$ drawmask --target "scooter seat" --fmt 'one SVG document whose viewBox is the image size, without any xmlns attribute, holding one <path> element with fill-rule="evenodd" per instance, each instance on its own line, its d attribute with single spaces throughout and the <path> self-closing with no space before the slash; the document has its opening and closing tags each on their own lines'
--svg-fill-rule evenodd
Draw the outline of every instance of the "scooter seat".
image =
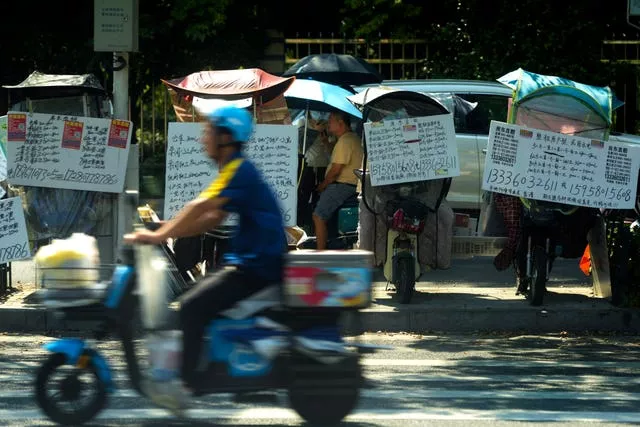
<svg viewBox="0 0 640 427">
<path fill-rule="evenodd" d="M 227 318 L 236 320 L 248 318 L 256 314 L 269 308 L 275 307 L 281 305 L 281 298 L 279 285 L 272 285 L 252 295 L 245 299 L 240 301 L 233 307 L 221 313 L 221 315 Z"/>
</svg>

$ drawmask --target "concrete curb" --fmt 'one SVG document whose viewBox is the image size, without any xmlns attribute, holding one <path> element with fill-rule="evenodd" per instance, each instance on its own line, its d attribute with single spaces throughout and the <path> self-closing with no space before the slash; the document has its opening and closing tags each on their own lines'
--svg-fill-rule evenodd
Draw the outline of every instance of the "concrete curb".
<svg viewBox="0 0 640 427">
<path fill-rule="evenodd" d="M 543 307 L 533 307 L 521 296 L 515 296 L 514 275 L 512 270 L 496 271 L 491 257 L 476 257 L 472 259 L 456 260 L 450 269 L 425 272 L 417 286 L 418 291 L 409 305 L 399 305 L 391 295 L 385 291 L 386 283 L 379 270 L 374 277 L 374 305 L 361 313 L 362 328 L 347 320 L 345 326 L 348 332 L 355 333 L 362 331 L 467 333 L 477 331 L 527 332 L 536 333 L 571 331 L 575 332 L 602 331 L 640 333 L 640 309 L 619 308 L 612 305 L 606 299 L 593 297 L 594 291 L 591 278 L 587 278 L 577 267 L 576 260 L 557 260 L 548 287 L 550 291 Z M 87 333 L 89 322 L 64 321 L 36 304 L 0 304 L 0 331 L 34 333 L 79 331 Z"/>
<path fill-rule="evenodd" d="M 574 332 L 603 331 L 636 333 L 640 331 L 640 310 L 613 308 L 607 309 L 569 308 L 557 309 L 537 309 L 533 307 L 524 307 L 520 309 L 471 308 L 455 310 L 434 308 L 427 310 L 402 309 L 395 311 L 372 310 L 363 312 L 363 323 L 366 331 L 403 332 L 421 333 L 430 332 L 465 333 L 477 331 L 524 332 L 541 333 L 569 331 Z"/>
<path fill-rule="evenodd" d="M 482 304 L 461 306 L 424 304 L 395 307 L 388 305 L 374 307 L 361 312 L 361 324 L 357 326 L 350 317 L 345 323 L 345 329 L 348 333 L 371 332 L 400 332 L 423 333 L 427 332 L 466 333 L 477 331 L 546 333 L 567 331 L 572 332 L 603 331 L 635 333 L 640 332 L 640 309 L 617 308 L 599 299 L 597 304 L 580 304 L 572 303 L 553 305 L 544 308 L 529 306 L 526 301 L 520 301 L 516 304 L 510 301 L 504 301 L 491 304 Z M 66 321 L 60 318 L 56 313 L 40 307 L 0 307 L 0 330 L 7 332 L 38 333 L 48 333 L 82 331 L 89 331 L 94 324 L 90 322 Z"/>
</svg>

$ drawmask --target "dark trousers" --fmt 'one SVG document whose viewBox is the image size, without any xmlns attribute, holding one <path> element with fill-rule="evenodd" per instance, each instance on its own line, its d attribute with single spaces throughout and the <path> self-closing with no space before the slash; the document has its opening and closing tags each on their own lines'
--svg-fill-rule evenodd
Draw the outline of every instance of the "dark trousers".
<svg viewBox="0 0 640 427">
<path fill-rule="evenodd" d="M 182 378 L 188 384 L 195 385 L 198 381 L 197 367 L 199 363 L 205 329 L 214 318 L 218 317 L 219 313 L 232 307 L 238 302 L 263 289 L 273 283 L 248 272 L 238 269 L 224 269 L 215 272 L 204 279 L 186 293 L 181 298 L 180 318 L 183 335 L 183 347 Z"/>
</svg>

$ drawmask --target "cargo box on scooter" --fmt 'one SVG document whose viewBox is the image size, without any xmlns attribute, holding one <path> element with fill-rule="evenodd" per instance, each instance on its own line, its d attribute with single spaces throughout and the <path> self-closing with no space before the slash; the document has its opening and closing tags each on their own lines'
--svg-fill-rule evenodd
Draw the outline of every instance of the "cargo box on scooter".
<svg viewBox="0 0 640 427">
<path fill-rule="evenodd" d="M 372 284 L 373 252 L 357 250 L 339 251 L 329 251 L 299 250 L 287 253 L 284 276 L 283 291 L 283 304 L 288 307 L 297 308 L 319 308 L 352 309 L 366 308 L 371 304 L 372 296 Z"/>
</svg>

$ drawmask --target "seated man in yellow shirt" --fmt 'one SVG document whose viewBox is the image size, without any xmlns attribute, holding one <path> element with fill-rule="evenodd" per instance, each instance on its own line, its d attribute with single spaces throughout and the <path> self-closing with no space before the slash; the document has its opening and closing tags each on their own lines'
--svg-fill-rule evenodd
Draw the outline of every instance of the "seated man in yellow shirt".
<svg viewBox="0 0 640 427">
<path fill-rule="evenodd" d="M 337 111 L 330 114 L 328 122 L 328 131 L 336 137 L 337 141 L 332 151 L 331 159 L 325 175 L 325 179 L 318 185 L 317 190 L 321 195 L 313 214 L 313 220 L 315 228 L 317 250 L 326 250 L 327 240 L 327 222 L 343 203 L 355 194 L 358 180 L 353 171 L 362 167 L 363 151 L 360 139 L 355 133 L 351 131 L 349 114 Z"/>
</svg>

